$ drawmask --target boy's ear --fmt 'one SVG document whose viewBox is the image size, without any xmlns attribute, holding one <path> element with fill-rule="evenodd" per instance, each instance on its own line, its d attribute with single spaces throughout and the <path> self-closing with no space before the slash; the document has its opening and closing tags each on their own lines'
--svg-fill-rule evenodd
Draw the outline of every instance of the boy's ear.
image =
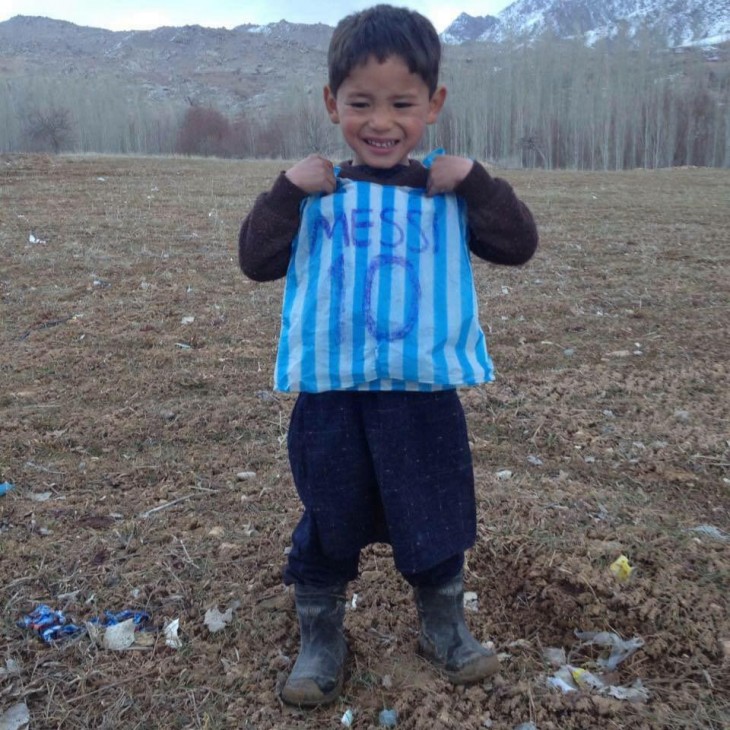
<svg viewBox="0 0 730 730">
<path fill-rule="evenodd" d="M 324 101 L 326 109 L 331 121 L 335 124 L 339 124 L 340 120 L 338 115 L 336 97 L 332 92 L 328 84 L 326 85 L 323 91 Z"/>
<path fill-rule="evenodd" d="M 427 124 L 432 124 L 436 122 L 440 112 L 444 105 L 447 94 L 446 86 L 439 86 L 432 95 L 429 102 L 429 109 L 427 117 Z"/>
</svg>

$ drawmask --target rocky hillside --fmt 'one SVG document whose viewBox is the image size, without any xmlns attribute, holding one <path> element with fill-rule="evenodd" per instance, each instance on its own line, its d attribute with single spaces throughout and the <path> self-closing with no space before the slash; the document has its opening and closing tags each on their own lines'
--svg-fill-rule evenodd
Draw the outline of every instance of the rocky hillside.
<svg viewBox="0 0 730 730">
<path fill-rule="evenodd" d="M 581 38 L 591 44 L 603 38 L 612 38 L 623 32 L 633 38 L 642 28 L 670 47 L 719 43 L 730 41 L 730 0 L 517 0 L 496 16 L 472 17 L 463 13 L 441 35 L 447 43 L 461 43 L 469 41 L 486 41 L 501 42 L 508 38 L 533 39 L 547 31 L 559 38 Z"/>
<path fill-rule="evenodd" d="M 264 26 L 242 25 L 230 30 L 197 26 L 164 27 L 149 31 L 116 32 L 38 17 L 17 16 L 0 24 L 0 80 L 64 78 L 77 83 L 91 80 L 90 88 L 108 85 L 154 102 L 187 103 L 215 106 L 235 115 L 239 111 L 270 107 L 272 102 L 302 91 L 318 96 L 325 79 L 326 48 L 333 29 L 326 25 L 293 24 L 284 21 Z M 670 47 L 690 43 L 708 43 L 730 38 L 730 0 L 518 0 L 495 17 L 460 15 L 441 37 L 451 46 L 447 58 L 461 55 L 460 45 L 470 41 L 468 55 L 478 58 L 478 41 L 500 42 L 509 37 L 534 38 L 547 31 L 561 38 L 581 36 L 588 42 L 615 35 L 622 29 L 632 35 L 643 25 L 665 38 Z"/>
<path fill-rule="evenodd" d="M 280 96 L 295 84 L 297 89 L 320 89 L 324 82 L 327 44 L 333 28 L 323 25 L 298 25 L 283 21 L 262 27 L 246 25 L 229 30 L 206 28 L 200 26 L 164 27 L 149 31 L 113 32 L 40 17 L 17 16 L 0 24 L 0 78 L 63 76 L 68 78 L 113 79 L 115 83 L 144 91 L 146 97 L 153 100 L 187 101 L 203 105 L 210 104 L 233 112 L 267 105 L 270 95 Z"/>
</svg>

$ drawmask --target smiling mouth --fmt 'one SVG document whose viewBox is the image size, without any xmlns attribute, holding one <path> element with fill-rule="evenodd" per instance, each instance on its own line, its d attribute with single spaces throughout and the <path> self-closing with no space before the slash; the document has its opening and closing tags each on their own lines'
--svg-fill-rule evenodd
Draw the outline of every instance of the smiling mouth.
<svg viewBox="0 0 730 730">
<path fill-rule="evenodd" d="M 386 150 L 392 148 L 398 144 L 398 140 L 381 140 L 367 139 L 366 142 L 369 146 L 379 149 Z"/>
</svg>

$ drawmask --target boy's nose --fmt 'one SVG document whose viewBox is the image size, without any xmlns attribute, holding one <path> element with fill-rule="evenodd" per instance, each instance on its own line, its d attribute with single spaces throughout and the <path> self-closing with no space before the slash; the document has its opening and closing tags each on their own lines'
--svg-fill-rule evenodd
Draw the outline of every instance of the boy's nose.
<svg viewBox="0 0 730 730">
<path fill-rule="evenodd" d="M 387 130 L 390 125 L 390 116 L 386 109 L 378 109 L 374 109 L 370 119 L 370 125 L 373 130 Z"/>
</svg>

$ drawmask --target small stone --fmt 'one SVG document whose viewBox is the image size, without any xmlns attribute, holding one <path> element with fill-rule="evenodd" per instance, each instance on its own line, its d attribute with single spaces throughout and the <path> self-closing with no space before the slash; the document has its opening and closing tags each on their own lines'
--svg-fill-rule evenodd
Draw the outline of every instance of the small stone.
<svg viewBox="0 0 730 730">
<path fill-rule="evenodd" d="M 224 536 L 225 532 L 224 528 L 220 526 L 214 526 L 208 533 L 209 536 L 218 538 Z"/>
<path fill-rule="evenodd" d="M 12 659 L 6 659 L 5 667 L 0 667 L 0 678 L 9 676 L 20 675 L 21 673 L 20 665 L 16 661 Z"/>
<path fill-rule="evenodd" d="M 379 715 L 379 725 L 382 727 L 395 727 L 397 723 L 397 714 L 396 710 L 392 709 L 383 709 Z"/>
<path fill-rule="evenodd" d="M 681 422 L 687 422 L 690 417 L 690 413 L 686 410 L 676 410 L 674 413 L 674 417 Z"/>
<path fill-rule="evenodd" d="M 281 653 L 271 661 L 270 666 L 277 671 L 286 671 L 291 665 L 291 659 L 287 656 Z"/>
<path fill-rule="evenodd" d="M 730 639 L 721 639 L 720 641 L 722 649 L 723 654 L 723 658 L 726 660 L 730 659 Z"/>
<path fill-rule="evenodd" d="M 254 479 L 256 476 L 256 472 L 252 471 L 241 471 L 243 472 L 238 472 L 236 476 L 238 481 L 245 481 Z"/>
<path fill-rule="evenodd" d="M 237 544 L 224 542 L 220 544 L 219 550 L 219 554 L 224 557 L 230 559 L 236 558 L 240 555 L 241 551 L 241 546 Z"/>
<path fill-rule="evenodd" d="M 496 477 L 500 480 L 507 480 L 511 479 L 513 475 L 512 471 L 507 469 L 503 469 L 496 472 Z"/>
</svg>

